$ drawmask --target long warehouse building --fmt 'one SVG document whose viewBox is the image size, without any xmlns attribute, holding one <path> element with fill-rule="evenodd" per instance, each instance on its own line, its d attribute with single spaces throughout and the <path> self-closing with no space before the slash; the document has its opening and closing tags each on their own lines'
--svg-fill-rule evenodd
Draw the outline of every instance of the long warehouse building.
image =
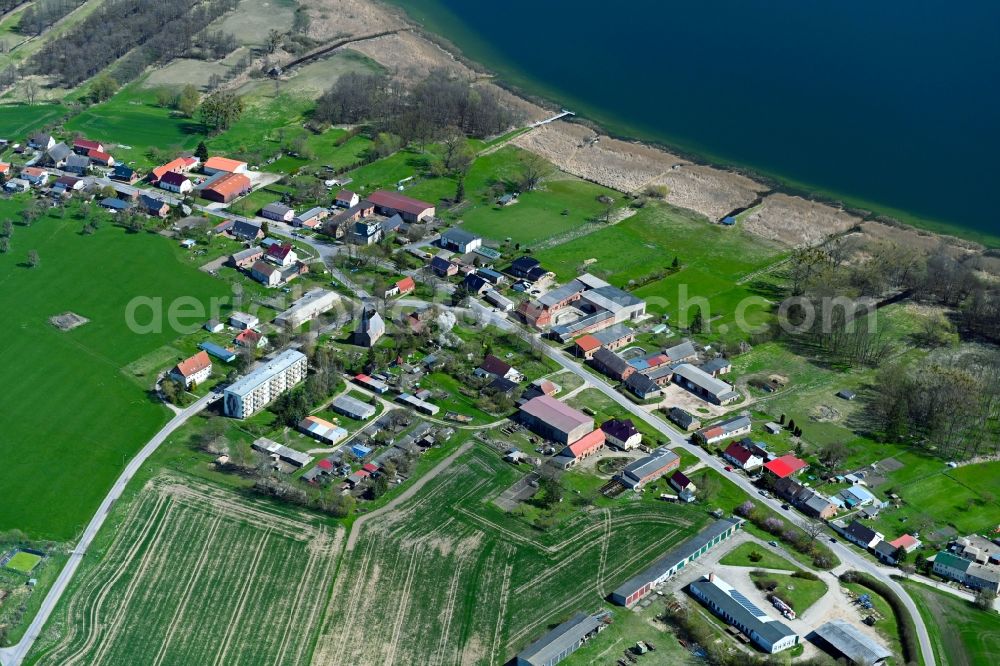
<svg viewBox="0 0 1000 666">
<path fill-rule="evenodd" d="M 689 563 L 708 552 L 711 548 L 733 536 L 741 527 L 743 521 L 738 518 L 724 518 L 712 523 L 698 534 L 667 553 L 647 569 L 619 586 L 609 597 L 612 602 L 627 607 L 632 606 L 656 587 L 671 577 Z"/>
</svg>

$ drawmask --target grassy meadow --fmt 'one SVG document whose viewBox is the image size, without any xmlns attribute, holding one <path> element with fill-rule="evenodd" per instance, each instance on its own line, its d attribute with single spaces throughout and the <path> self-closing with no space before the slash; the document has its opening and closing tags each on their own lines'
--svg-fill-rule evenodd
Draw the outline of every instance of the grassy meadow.
<svg viewBox="0 0 1000 666">
<path fill-rule="evenodd" d="M 179 337 L 168 325 L 159 333 L 135 334 L 127 326 L 125 312 L 130 299 L 139 295 L 162 299 L 166 305 L 182 295 L 207 305 L 209 298 L 225 294 L 225 284 L 181 262 L 181 250 L 171 241 L 158 236 L 128 233 L 106 222 L 92 237 L 79 234 L 83 224 L 70 213 L 65 219 L 51 214 L 26 227 L 15 224 L 10 253 L 0 256 L 0 306 L 7 313 L 0 324 L 0 336 L 5 342 L 6 361 L 1 372 L 9 389 L 0 396 L 0 409 L 6 441 L 4 463 L 0 468 L 0 487 L 4 487 L 4 511 L 0 512 L 0 531 L 17 527 L 32 537 L 65 541 L 81 530 L 126 460 L 166 421 L 169 412 L 147 394 L 154 376 L 129 376 L 122 370 L 133 361 Z M 85 316 L 91 322 L 64 332 L 48 322 L 50 317 L 69 311 Z M 17 219 L 18 201 L 0 201 L 1 216 Z M 37 250 L 41 263 L 33 269 L 25 266 L 28 250 Z"/>
<path fill-rule="evenodd" d="M 903 584 L 916 604 L 928 628 L 936 661 L 943 666 L 972 666 L 991 663 L 1000 652 L 1000 621 L 996 613 L 978 610 L 969 602 L 933 588 L 906 580 Z"/>
</svg>

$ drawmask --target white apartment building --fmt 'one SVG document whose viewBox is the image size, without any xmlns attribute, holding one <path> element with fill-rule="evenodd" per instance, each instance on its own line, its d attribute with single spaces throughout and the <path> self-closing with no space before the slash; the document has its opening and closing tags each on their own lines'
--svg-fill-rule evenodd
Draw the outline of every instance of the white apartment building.
<svg viewBox="0 0 1000 666">
<path fill-rule="evenodd" d="M 237 381 L 226 389 L 224 397 L 224 410 L 226 415 L 241 419 L 251 416 L 258 412 L 273 400 L 293 387 L 306 378 L 308 364 L 306 356 L 297 350 L 288 349 Z"/>
</svg>

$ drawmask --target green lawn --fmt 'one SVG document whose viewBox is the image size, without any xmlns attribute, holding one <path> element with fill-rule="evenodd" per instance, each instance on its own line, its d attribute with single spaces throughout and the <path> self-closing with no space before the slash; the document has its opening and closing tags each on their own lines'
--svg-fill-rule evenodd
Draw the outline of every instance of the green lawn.
<svg viewBox="0 0 1000 666">
<path fill-rule="evenodd" d="M 801 615 L 825 594 L 828 590 L 827 584 L 822 580 L 811 580 L 786 574 L 765 573 L 761 575 L 750 574 L 754 580 L 764 580 L 777 582 L 778 586 L 774 590 L 774 594 L 790 605 L 797 614 Z"/>
<path fill-rule="evenodd" d="M 644 666 L 670 666 L 702 663 L 681 645 L 672 631 L 661 629 L 662 625 L 652 623 L 656 615 L 663 611 L 663 604 L 654 603 L 649 608 L 640 611 L 623 609 L 617 606 L 606 606 L 603 610 L 610 610 L 612 614 L 610 623 L 606 629 L 560 663 L 569 666 L 588 666 L 592 664 L 613 664 L 622 655 L 625 650 L 634 646 L 639 641 L 649 642 L 657 649 L 642 656 L 638 662 Z"/>
<path fill-rule="evenodd" d="M 720 559 L 720 564 L 734 566 L 769 569 L 780 569 L 790 571 L 798 570 L 798 566 L 793 564 L 786 559 L 754 543 L 742 543 Z M 750 558 L 751 553 L 761 554 L 761 558 L 755 561 Z"/>
<path fill-rule="evenodd" d="M 904 585 L 916 604 L 928 628 L 936 661 L 943 666 L 972 666 L 994 663 L 1000 651 L 1000 617 L 997 613 L 978 610 L 969 602 L 933 588 L 910 581 L 903 581 Z"/>
<path fill-rule="evenodd" d="M 66 130 L 73 132 L 79 132 L 95 140 L 118 144 L 113 153 L 119 161 L 134 162 L 141 167 L 155 166 L 146 152 L 153 147 L 165 150 L 192 150 L 205 133 L 205 128 L 196 120 L 179 117 L 172 110 L 156 106 L 156 91 L 142 88 L 137 85 L 127 86 L 106 102 L 88 108 L 66 123 Z"/>
<path fill-rule="evenodd" d="M 740 231 L 710 224 L 692 213 L 661 204 L 649 204 L 630 218 L 616 225 L 535 253 L 543 265 L 556 273 L 560 280 L 568 280 L 584 270 L 593 273 L 622 288 L 636 287 L 633 292 L 647 301 L 649 313 L 668 315 L 671 325 L 686 326 L 694 314 L 696 305 L 701 305 L 706 319 L 710 320 L 711 329 L 701 336 L 705 339 L 746 339 L 741 328 L 758 326 L 769 318 L 773 294 L 759 289 L 754 282 L 736 284 L 741 278 L 780 259 L 784 250 Z M 656 272 L 669 270 L 675 256 L 680 262 L 680 269 L 666 277 L 654 280 Z"/>
<path fill-rule="evenodd" d="M 36 554 L 23 551 L 18 551 L 6 565 L 7 568 L 29 575 L 42 559 L 42 557 Z"/>
<path fill-rule="evenodd" d="M 128 458 L 166 421 L 169 412 L 146 393 L 153 376 L 130 377 L 123 369 L 131 363 L 180 337 L 164 315 L 162 330 L 140 334 L 129 329 L 125 312 L 132 297 L 160 298 L 164 311 L 181 297 L 200 304 L 225 293 L 226 284 L 182 263 L 182 250 L 173 242 L 155 235 L 126 233 L 106 222 L 94 236 L 81 236 L 82 221 L 70 217 L 44 217 L 29 228 L 15 225 L 10 253 L 0 256 L 0 306 L 6 314 L 0 322 L 0 339 L 4 339 L 6 359 L 1 372 L 8 386 L 17 387 L 0 395 L 5 440 L 0 485 L 4 490 L 4 509 L 0 514 L 0 531 L 18 528 L 35 538 L 67 540 L 81 529 Z M 89 323 L 65 333 L 49 323 L 48 318 L 69 311 L 91 319 Z M 0 216 L 16 218 L 19 201 L 0 201 Z M 28 250 L 38 251 L 41 265 L 30 269 L 23 266 Z M 205 320 L 194 316 L 178 323 L 196 326 Z M 146 308 L 135 319 L 151 320 Z"/>
</svg>

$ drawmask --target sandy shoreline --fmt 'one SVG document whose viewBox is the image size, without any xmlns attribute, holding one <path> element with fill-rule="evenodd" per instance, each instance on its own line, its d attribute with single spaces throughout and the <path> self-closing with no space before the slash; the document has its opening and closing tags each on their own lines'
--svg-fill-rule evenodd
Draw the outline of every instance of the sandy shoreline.
<svg viewBox="0 0 1000 666">
<path fill-rule="evenodd" d="M 903 225 L 890 225 L 855 215 L 836 205 L 771 190 L 770 186 L 746 175 L 693 160 L 647 144 L 615 139 L 579 123 L 559 121 L 527 132 L 514 140 L 515 145 L 544 157 L 566 172 L 625 193 L 638 193 L 650 185 L 667 185 L 669 203 L 704 215 L 713 224 L 732 211 L 752 206 L 741 218 L 741 225 L 750 233 L 793 247 L 811 246 L 852 229 L 874 240 L 911 244 L 925 251 L 941 242 L 954 246 L 956 254 L 981 253 L 984 248 L 976 243 Z M 521 97 L 493 82 L 479 63 L 472 66 L 445 39 L 426 35 L 423 29 L 409 21 L 400 10 L 373 0 L 307 0 L 305 4 L 313 20 L 310 36 L 321 41 L 367 34 L 381 30 L 412 28 L 400 33 L 355 44 L 350 47 L 379 63 L 400 81 L 419 79 L 432 69 L 441 68 L 494 89 L 512 104 L 524 110 L 530 120 L 546 118 L 553 111 Z"/>
</svg>

